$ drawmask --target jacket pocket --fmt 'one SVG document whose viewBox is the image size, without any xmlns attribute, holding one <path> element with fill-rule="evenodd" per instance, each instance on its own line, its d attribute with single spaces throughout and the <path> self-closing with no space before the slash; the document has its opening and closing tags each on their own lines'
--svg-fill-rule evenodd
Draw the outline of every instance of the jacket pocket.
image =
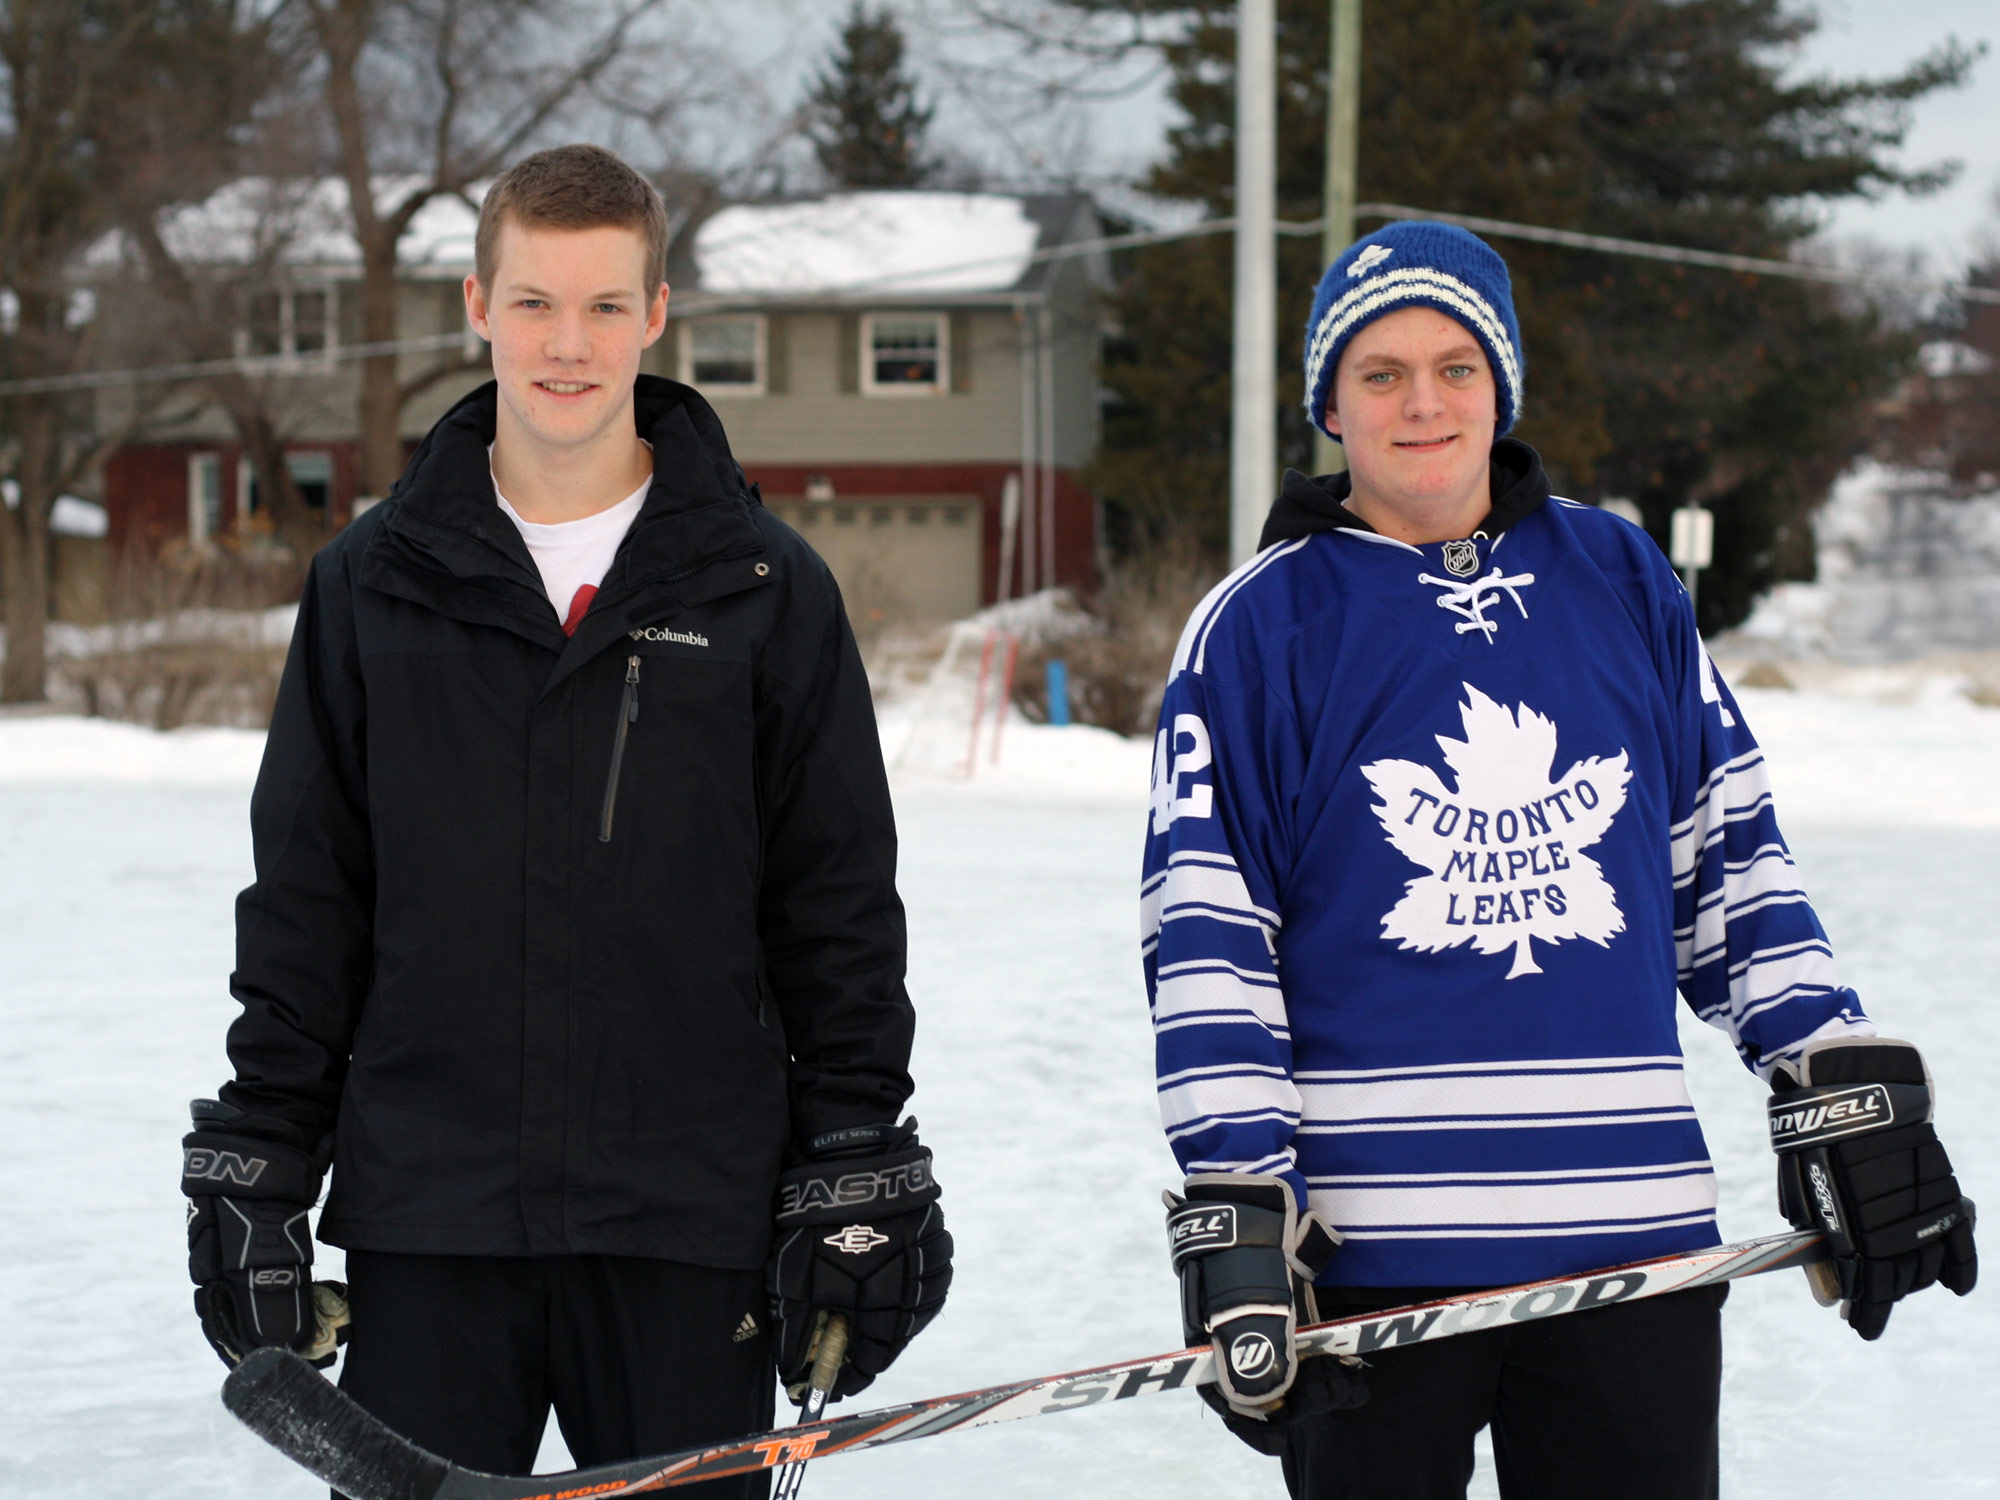
<svg viewBox="0 0 2000 1500">
<path fill-rule="evenodd" d="M 612 835 L 618 786 L 629 733 L 639 716 L 638 689 L 640 678 L 640 657 L 635 654 L 629 657 L 600 818 L 599 842 L 610 842 Z"/>
</svg>

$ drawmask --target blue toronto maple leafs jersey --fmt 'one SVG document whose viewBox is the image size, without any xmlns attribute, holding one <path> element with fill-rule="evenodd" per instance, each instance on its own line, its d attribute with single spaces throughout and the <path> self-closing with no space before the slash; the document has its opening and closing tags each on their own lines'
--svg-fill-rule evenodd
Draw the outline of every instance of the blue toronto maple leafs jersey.
<svg viewBox="0 0 2000 1500">
<path fill-rule="evenodd" d="M 1347 1237 L 1323 1281 L 1351 1285 L 1493 1285 L 1716 1244 L 1714 1171 L 1682 1077 L 1676 991 L 1763 1076 L 1812 1037 L 1869 1027 L 1853 992 L 1843 987 L 1775 820 L 1762 754 L 1701 645 L 1685 590 L 1644 532 L 1600 510 L 1552 499 L 1495 538 L 1413 547 L 1361 529 L 1334 529 L 1271 546 L 1216 587 L 1194 613 L 1180 641 L 1160 717 L 1142 892 L 1142 936 L 1163 1119 L 1183 1170 L 1278 1174 Z"/>
</svg>

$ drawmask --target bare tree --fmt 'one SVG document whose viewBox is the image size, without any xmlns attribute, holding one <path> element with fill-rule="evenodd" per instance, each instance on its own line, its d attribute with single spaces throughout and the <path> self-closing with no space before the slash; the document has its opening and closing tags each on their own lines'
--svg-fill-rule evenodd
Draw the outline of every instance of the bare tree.
<svg viewBox="0 0 2000 1500">
<path fill-rule="evenodd" d="M 92 402 L 62 384 L 90 363 L 100 324 L 70 276 L 79 253 L 113 225 L 120 205 L 141 199 L 165 204 L 189 189 L 173 168 L 177 144 L 238 123 L 250 97 L 239 59 L 263 46 L 265 27 L 252 0 L 7 0 L 0 4 L 0 283 L 14 317 L 0 342 L 0 379 L 10 393 L 0 403 L 0 457 L 18 485 L 18 503 L 0 512 L 0 569 L 6 588 L 7 653 L 0 667 L 0 702 L 40 701 L 45 695 L 51 515 L 56 497 L 100 462 L 115 434 L 92 430 Z"/>
<path fill-rule="evenodd" d="M 604 109 L 639 91 L 631 75 L 642 62 L 657 70 L 643 108 L 664 112 L 687 65 L 648 27 L 665 16 L 667 0 L 614 0 L 592 7 L 565 0 L 303 0 L 318 48 L 318 84 L 332 131 L 338 174 L 347 187 L 351 231 L 360 250 L 359 316 L 363 343 L 386 343 L 397 339 L 398 247 L 422 208 L 441 195 L 464 197 L 591 102 Z M 386 494 L 402 469 L 401 411 L 414 394 L 462 366 L 434 365 L 406 381 L 393 353 L 362 360 L 359 405 L 361 487 L 369 494 Z"/>
</svg>

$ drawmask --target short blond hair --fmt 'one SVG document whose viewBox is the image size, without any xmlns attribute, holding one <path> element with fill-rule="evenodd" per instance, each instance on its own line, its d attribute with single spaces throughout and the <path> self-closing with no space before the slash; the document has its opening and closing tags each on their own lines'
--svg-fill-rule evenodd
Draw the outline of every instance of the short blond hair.
<svg viewBox="0 0 2000 1500">
<path fill-rule="evenodd" d="M 543 150 L 520 161 L 492 184 L 482 203 L 475 241 L 475 271 L 481 287 L 490 292 L 496 272 L 501 227 L 510 220 L 524 227 L 578 230 L 608 227 L 632 229 L 640 234 L 646 249 L 646 295 L 651 298 L 665 278 L 669 235 L 668 218 L 662 198 L 653 184 L 613 152 L 592 144 L 573 144 Z"/>
</svg>

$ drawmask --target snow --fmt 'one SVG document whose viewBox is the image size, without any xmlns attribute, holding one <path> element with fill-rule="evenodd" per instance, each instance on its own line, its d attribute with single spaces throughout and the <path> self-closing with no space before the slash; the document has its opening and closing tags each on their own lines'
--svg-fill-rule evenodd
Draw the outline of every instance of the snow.
<svg viewBox="0 0 2000 1500">
<path fill-rule="evenodd" d="M 1936 379 L 1986 374 L 1994 367 L 1992 358 L 1974 346 L 1955 340 L 1932 340 L 1920 345 L 1917 356 L 1918 366 L 1926 376 Z"/>
<path fill-rule="evenodd" d="M 304 1500 L 326 1492 L 237 1427 L 213 1397 L 222 1371 L 197 1335 L 188 1300 L 174 1156 L 188 1098 L 210 1093 L 222 1075 L 233 894 L 249 879 L 246 803 L 260 738 L 237 731 L 153 732 L 74 718 L 0 718 L 0 953 L 0 1135 L 8 1141 L 0 1223 L 0 1493 L 19 1500 L 130 1492 L 171 1500 Z M 999 763 L 906 765 L 895 778 L 919 1020 L 914 1108 L 934 1149 L 960 1260 L 948 1310 L 862 1401 L 876 1404 L 1124 1358 L 1179 1343 L 1157 1194 L 1177 1176 L 1159 1132 L 1136 950 L 1136 889 L 1150 747 L 1086 729 L 1006 724 Z M 1993 1198 L 2000 1173 L 2000 1121 L 1980 1103 L 2000 1095 L 2000 1010 L 1990 999 L 1999 962 L 2000 714 L 1943 691 L 1838 692 L 1744 691 L 1748 720 L 1769 748 L 1781 813 L 1844 965 L 1886 1033 L 1919 1041 L 1939 1082 L 1938 1125 L 1971 1196 Z M 2000 1299 L 1926 1292 L 1897 1311 L 1882 1342 L 1866 1346 L 1811 1300 L 1797 1272 L 1738 1283 L 1727 1305 L 1722 1488 L 1737 1499 L 2000 1495 L 2000 1445 L 1988 1418 L 2000 1384 Z M 910 1444 L 815 1465 L 809 1491 L 820 1500 L 881 1500 L 938 1495 L 1214 1500 L 1282 1494 L 1277 1467 L 1235 1444 L 1190 1394 L 1181 1393 Z M 1723 1234 L 1736 1239 L 1779 1230 L 1759 1089 L 1716 1032 L 1684 1026 L 1691 1086 L 1720 1167 Z M 909 705 L 884 718 L 891 752 L 916 721 Z M 1497 1493 L 1484 1447 L 1474 1495 Z"/>
<path fill-rule="evenodd" d="M 108 514 L 102 505 L 73 495 L 63 494 L 56 498 L 50 509 L 50 530 L 53 535 L 103 539 L 108 533 Z M 0 500 L 9 509 L 17 509 L 20 503 L 18 482 L 12 478 L 0 481 Z"/>
<path fill-rule="evenodd" d="M 1011 288 L 1023 277 L 1039 231 L 1017 197 L 924 191 L 872 191 L 792 203 L 728 206 L 706 220 L 696 232 L 694 248 L 703 294 L 831 292 L 868 289 L 896 293 L 995 291 Z"/>
<path fill-rule="evenodd" d="M 268 257 L 288 266 L 357 269 L 362 256 L 350 228 L 348 183 L 342 178 L 280 179 L 251 175 L 224 185 L 204 200 L 169 212 L 159 224 L 164 245 L 186 265 L 250 265 Z M 471 184 L 465 198 L 450 194 L 433 197 L 418 210 L 398 246 L 399 263 L 407 270 L 460 277 L 472 268 L 479 203 L 488 184 Z M 125 263 L 130 247 L 121 231 L 111 231 L 94 243 L 82 257 L 86 268 L 114 271 Z M 382 175 L 372 181 L 378 212 L 385 215 L 424 180 L 412 176 Z"/>
<path fill-rule="evenodd" d="M 59 495 L 53 505 L 50 514 L 50 528 L 53 535 L 89 538 L 105 538 L 108 533 L 108 513 L 103 505 L 69 495 Z"/>
<path fill-rule="evenodd" d="M 1737 646 L 1769 655 L 1898 661 L 1944 650 L 2000 649 L 2000 492 L 1967 495 L 1954 490 L 1942 475 L 1864 461 L 1842 475 L 1814 519 L 1817 581 L 1779 585 L 1760 600 L 1748 620 L 1717 644 L 1718 654 Z"/>
</svg>

